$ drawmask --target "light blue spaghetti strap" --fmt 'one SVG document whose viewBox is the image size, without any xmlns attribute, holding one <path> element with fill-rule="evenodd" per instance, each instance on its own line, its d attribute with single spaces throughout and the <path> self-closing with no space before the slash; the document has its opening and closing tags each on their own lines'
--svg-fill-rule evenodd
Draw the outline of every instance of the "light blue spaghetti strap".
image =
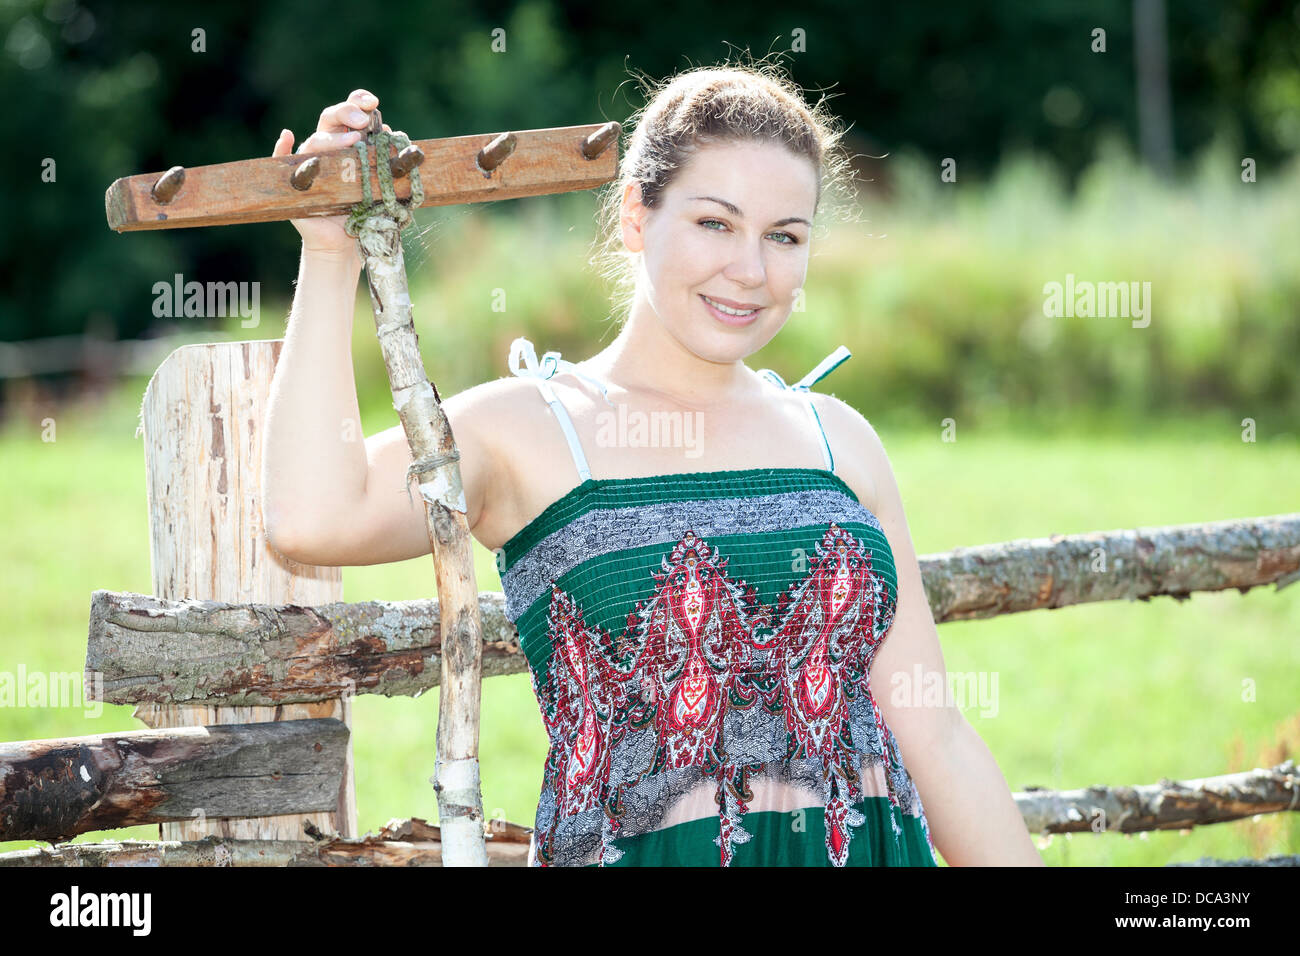
<svg viewBox="0 0 1300 956">
<path fill-rule="evenodd" d="M 574 364 L 561 359 L 559 351 L 547 351 L 539 364 L 533 343 L 521 336 L 512 342 L 508 365 L 514 375 L 534 379 L 551 409 L 556 416 L 567 441 L 581 480 L 586 481 L 592 477 L 571 419 L 562 403 L 554 392 L 547 380 L 562 370 L 571 372 L 597 387 L 608 404 L 607 386 L 595 378 L 578 370 Z"/>
<path fill-rule="evenodd" d="M 761 369 L 758 374 L 780 388 L 803 393 L 811 416 L 820 438 L 828 471 L 834 472 L 834 462 L 832 453 L 821 422 L 812 400 L 810 390 L 811 386 L 834 370 L 840 364 L 851 356 L 850 350 L 842 344 L 818 364 L 815 368 L 794 384 L 788 386 L 777 373 L 770 369 Z"/>
</svg>

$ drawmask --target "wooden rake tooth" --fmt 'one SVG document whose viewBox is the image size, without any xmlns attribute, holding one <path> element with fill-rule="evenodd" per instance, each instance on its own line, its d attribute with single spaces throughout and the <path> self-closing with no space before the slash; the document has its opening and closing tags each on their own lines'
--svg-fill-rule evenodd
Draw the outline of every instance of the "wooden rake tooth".
<svg viewBox="0 0 1300 956">
<path fill-rule="evenodd" d="M 513 132 L 505 132 L 498 136 L 477 154 L 476 163 L 486 178 L 490 178 L 492 172 L 507 158 L 513 153 L 517 145 L 517 138 Z"/>
<path fill-rule="evenodd" d="M 152 190 L 152 197 L 157 204 L 167 204 L 171 202 L 182 187 L 185 180 L 185 169 L 181 166 L 173 166 L 163 174 L 155 184 Z"/>
<path fill-rule="evenodd" d="M 621 124 L 615 121 L 610 121 L 584 139 L 581 149 L 584 156 L 587 160 L 595 160 L 612 142 L 616 142 L 618 137 L 621 133 Z"/>
<path fill-rule="evenodd" d="M 293 188 L 302 191 L 309 190 L 320 170 L 320 161 L 319 156 L 312 156 L 295 168 L 290 178 Z"/>
<path fill-rule="evenodd" d="M 419 146 L 411 144 L 400 151 L 397 156 L 390 159 L 390 168 L 394 180 L 407 175 L 410 171 L 423 163 L 425 159 L 425 154 Z"/>
</svg>

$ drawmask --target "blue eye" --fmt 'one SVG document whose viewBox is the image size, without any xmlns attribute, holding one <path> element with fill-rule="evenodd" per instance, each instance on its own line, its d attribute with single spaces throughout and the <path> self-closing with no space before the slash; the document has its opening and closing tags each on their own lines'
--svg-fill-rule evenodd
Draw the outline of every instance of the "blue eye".
<svg viewBox="0 0 1300 956">
<path fill-rule="evenodd" d="M 800 244 L 797 237 L 787 232 L 780 232 L 778 233 L 772 233 L 769 235 L 778 235 L 786 237 L 789 241 L 778 244 L 793 245 Z M 726 225 L 715 219 L 708 219 L 700 221 L 699 225 L 706 226 L 710 223 L 715 223 L 719 225 Z M 708 230 L 712 232 L 717 230 Z"/>
</svg>

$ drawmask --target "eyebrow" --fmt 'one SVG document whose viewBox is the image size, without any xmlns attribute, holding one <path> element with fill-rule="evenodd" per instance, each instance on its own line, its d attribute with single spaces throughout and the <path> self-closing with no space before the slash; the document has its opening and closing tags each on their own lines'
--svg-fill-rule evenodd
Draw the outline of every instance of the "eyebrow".
<svg viewBox="0 0 1300 956">
<path fill-rule="evenodd" d="M 710 201 L 721 205 L 734 215 L 743 219 L 743 214 L 738 207 L 732 203 L 716 197 L 708 196 L 693 196 L 688 198 L 691 200 L 701 200 Z M 801 217 L 788 217 L 777 221 L 772 224 L 775 228 L 781 226 L 793 223 L 803 223 L 811 228 L 811 222 Z"/>
</svg>

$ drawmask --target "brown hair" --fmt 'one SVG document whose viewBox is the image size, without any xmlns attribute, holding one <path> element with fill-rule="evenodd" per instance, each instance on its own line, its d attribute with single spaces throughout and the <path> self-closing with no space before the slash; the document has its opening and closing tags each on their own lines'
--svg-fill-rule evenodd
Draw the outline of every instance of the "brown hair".
<svg viewBox="0 0 1300 956">
<path fill-rule="evenodd" d="M 643 85 L 649 101 L 627 121 L 636 125 L 621 155 L 618 177 L 607 186 L 598 211 L 597 250 L 590 259 L 601 275 L 615 284 L 615 313 L 625 322 L 634 293 L 637 256 L 622 245 L 621 228 L 622 197 L 628 183 L 641 182 L 643 204 L 652 208 L 698 147 L 718 143 L 749 142 L 777 142 L 812 161 L 819 180 L 814 211 L 820 208 L 823 192 L 852 185 L 851 160 L 839 145 L 845 131 L 824 106 L 825 96 L 813 108 L 805 104 L 801 90 L 778 65 L 762 60 L 750 65 L 726 63 L 689 69 L 656 86 L 647 77 Z"/>
</svg>

